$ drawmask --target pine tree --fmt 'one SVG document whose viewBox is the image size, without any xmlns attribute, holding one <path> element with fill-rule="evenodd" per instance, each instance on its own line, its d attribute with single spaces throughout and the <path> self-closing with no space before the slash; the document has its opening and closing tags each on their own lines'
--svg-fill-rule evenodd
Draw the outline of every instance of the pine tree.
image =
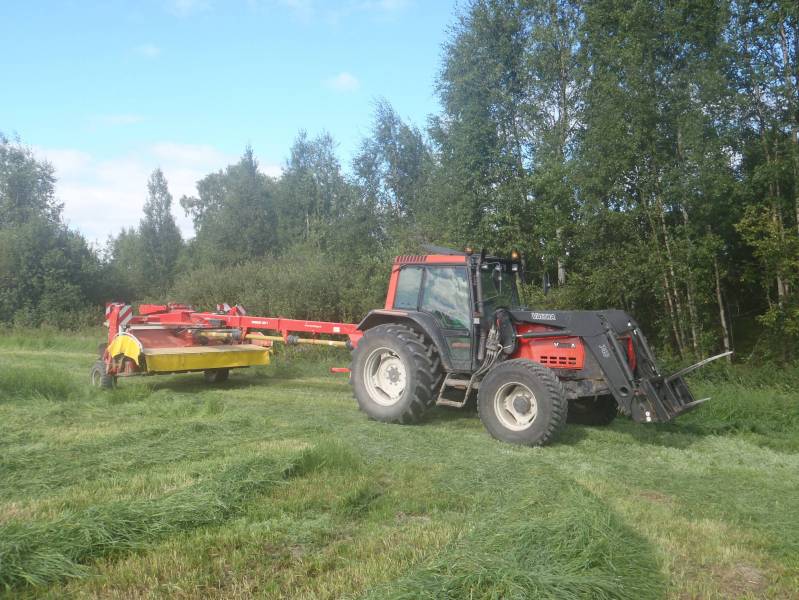
<svg viewBox="0 0 799 600">
<path fill-rule="evenodd" d="M 148 182 L 148 196 L 143 209 L 144 215 L 139 227 L 139 240 L 145 281 L 150 292 L 165 292 L 173 281 L 176 265 L 182 246 L 182 238 L 171 211 L 172 197 L 168 189 L 167 180 L 160 168 L 153 171 Z"/>
</svg>

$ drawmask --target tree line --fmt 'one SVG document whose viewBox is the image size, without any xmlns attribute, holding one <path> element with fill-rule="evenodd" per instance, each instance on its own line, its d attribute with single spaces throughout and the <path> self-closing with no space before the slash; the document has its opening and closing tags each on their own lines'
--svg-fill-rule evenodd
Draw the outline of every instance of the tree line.
<svg viewBox="0 0 799 600">
<path fill-rule="evenodd" d="M 525 255 L 526 303 L 567 308 L 622 307 L 636 316 L 662 351 L 686 358 L 733 347 L 741 358 L 794 359 L 799 333 L 799 8 L 794 1 L 659 0 L 474 0 L 461 10 L 444 46 L 437 86 L 442 109 L 421 128 L 403 119 L 386 99 L 376 103 L 371 129 L 348 168 L 341 166 L 332 136 L 298 133 L 279 178 L 262 173 L 250 147 L 238 162 L 199 180 L 196 194 L 177 203 L 192 218 L 196 237 L 183 241 L 172 215 L 174 201 L 162 171 L 152 173 L 141 223 L 110 238 L 107 248 L 95 249 L 63 225 L 54 192 L 55 172 L 16 141 L 0 140 L 0 320 L 27 324 L 83 322 L 105 298 L 180 300 L 205 305 L 231 300 L 269 314 L 352 320 L 381 303 L 393 254 L 419 251 L 422 243 L 484 247 L 500 253 L 518 249 Z"/>
</svg>

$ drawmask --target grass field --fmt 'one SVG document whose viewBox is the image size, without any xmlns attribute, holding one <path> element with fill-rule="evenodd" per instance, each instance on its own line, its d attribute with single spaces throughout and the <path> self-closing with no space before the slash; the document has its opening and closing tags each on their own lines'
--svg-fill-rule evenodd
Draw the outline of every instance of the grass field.
<svg viewBox="0 0 799 600">
<path fill-rule="evenodd" d="M 641 426 L 619 419 L 609 428 L 568 427 L 556 445 L 532 450 L 492 441 L 473 412 L 436 409 L 424 424 L 407 428 L 370 422 L 355 406 L 345 376 L 327 374 L 327 366 L 346 364 L 347 355 L 312 351 L 279 356 L 271 367 L 234 373 L 228 383 L 208 387 L 198 375 L 129 379 L 112 392 L 91 391 L 87 383 L 98 335 L 53 334 L 47 342 L 23 334 L 0 334 L 0 597 L 199 597 L 384 598 L 795 598 L 799 582 L 799 376 L 796 371 L 719 370 L 692 384 L 698 395 L 713 395 L 714 401 L 666 426 Z"/>
</svg>

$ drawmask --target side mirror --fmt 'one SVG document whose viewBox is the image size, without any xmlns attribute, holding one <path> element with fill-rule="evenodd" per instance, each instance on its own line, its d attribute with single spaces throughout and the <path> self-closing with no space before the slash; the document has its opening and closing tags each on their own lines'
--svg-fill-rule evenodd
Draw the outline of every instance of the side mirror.
<svg viewBox="0 0 799 600">
<path fill-rule="evenodd" d="M 542 288 L 544 295 L 547 295 L 549 290 L 551 287 L 550 281 L 549 277 L 548 272 L 545 271 L 542 278 Z"/>
<path fill-rule="evenodd" d="M 498 263 L 494 269 L 493 268 L 492 275 L 492 279 L 495 286 L 498 291 L 501 291 L 502 275 L 501 267 Z"/>
</svg>

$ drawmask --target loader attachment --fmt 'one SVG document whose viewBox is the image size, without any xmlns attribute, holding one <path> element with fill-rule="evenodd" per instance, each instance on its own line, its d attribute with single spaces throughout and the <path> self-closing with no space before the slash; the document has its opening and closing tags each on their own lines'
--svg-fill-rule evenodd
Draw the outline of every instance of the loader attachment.
<svg viewBox="0 0 799 600">
<path fill-rule="evenodd" d="M 609 387 L 621 410 L 638 422 L 665 422 L 691 410 L 709 399 L 695 399 L 682 376 L 687 374 L 711 362 L 733 353 L 727 352 L 704 359 L 671 375 L 665 375 L 660 372 L 646 338 L 630 316 L 618 311 L 597 314 L 604 329 L 603 333 L 586 338 L 587 345 L 597 359 L 604 372 Z M 631 353 L 625 352 L 620 343 L 620 338 L 627 338 L 631 345 Z"/>
<path fill-rule="evenodd" d="M 641 393 L 636 397 L 637 407 L 633 407 L 632 416 L 636 421 L 653 422 L 661 422 L 670 420 L 681 414 L 688 412 L 711 398 L 695 399 L 682 376 L 713 361 L 729 355 L 733 352 L 726 352 L 708 358 L 668 376 L 652 376 L 640 378 L 639 386 Z"/>
</svg>

